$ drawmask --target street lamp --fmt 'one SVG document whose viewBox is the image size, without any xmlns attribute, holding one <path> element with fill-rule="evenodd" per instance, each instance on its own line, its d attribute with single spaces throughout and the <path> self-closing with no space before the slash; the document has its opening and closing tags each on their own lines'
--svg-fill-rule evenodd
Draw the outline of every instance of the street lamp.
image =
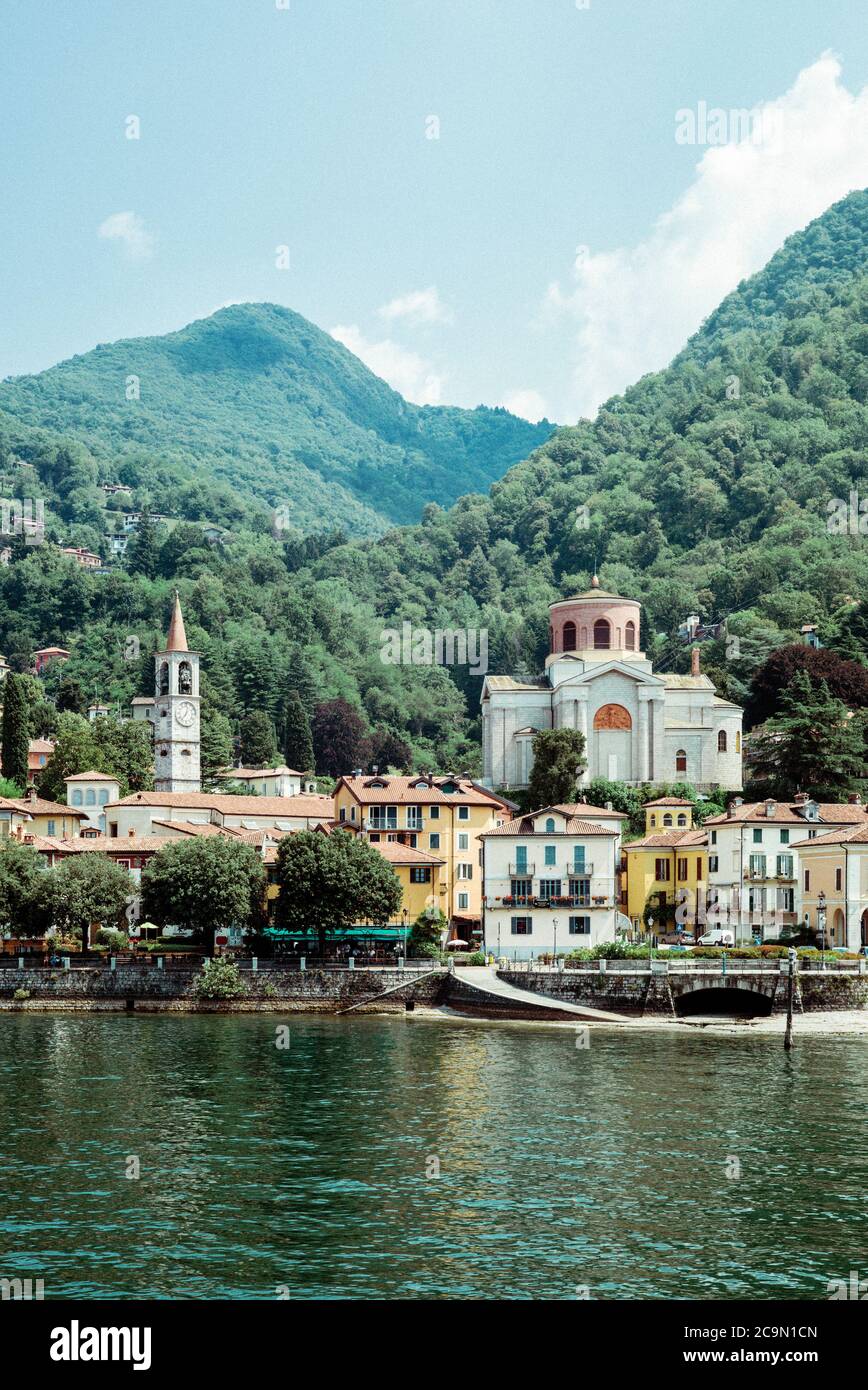
<svg viewBox="0 0 868 1390">
<path fill-rule="evenodd" d="M 558 921 L 557 917 L 553 917 L 552 921 L 553 929 L 553 965 L 555 970 L 557 970 L 557 933 Z"/>
<path fill-rule="evenodd" d="M 826 925 L 826 897 L 825 893 L 822 889 L 818 895 L 817 908 L 817 918 L 818 930 L 820 938 L 821 960 L 821 970 L 825 970 L 825 947 Z"/>
<path fill-rule="evenodd" d="M 653 954 L 653 930 L 654 921 L 653 916 L 649 914 L 647 921 L 649 944 L 649 972 L 652 968 Z"/>
</svg>

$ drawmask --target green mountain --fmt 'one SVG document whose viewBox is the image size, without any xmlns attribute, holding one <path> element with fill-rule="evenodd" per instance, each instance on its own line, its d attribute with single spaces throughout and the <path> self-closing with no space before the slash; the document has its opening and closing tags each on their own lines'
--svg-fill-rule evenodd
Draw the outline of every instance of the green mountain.
<svg viewBox="0 0 868 1390">
<path fill-rule="evenodd" d="M 479 771 L 478 678 L 459 668 L 388 665 L 381 660 L 383 630 L 402 625 L 487 629 L 490 671 L 538 674 L 546 652 L 549 602 L 587 585 L 596 566 L 604 588 L 635 595 L 644 603 L 643 645 L 659 670 L 687 670 L 690 655 L 677 626 L 691 611 L 726 625 L 726 634 L 703 645 L 703 665 L 723 695 L 743 701 L 753 673 L 773 649 L 797 639 L 802 623 L 815 623 L 825 644 L 835 646 L 854 602 L 868 594 L 868 516 L 849 507 L 868 496 L 868 196 L 857 191 L 787 242 L 765 269 L 731 293 L 672 363 L 606 403 L 594 420 L 561 429 L 481 495 L 464 496 L 448 510 L 429 502 L 418 525 L 395 527 L 375 540 L 272 535 L 265 514 L 231 488 L 153 456 L 141 476 L 185 518 L 217 520 L 232 528 L 229 544 L 209 545 L 199 525 L 160 531 L 151 557 L 128 554 L 109 576 L 84 572 L 52 545 L 16 546 L 9 565 L 0 567 L 0 651 L 21 667 L 35 647 L 56 643 L 73 650 L 68 664 L 45 679 L 50 696 L 64 675 L 94 698 L 128 700 L 152 680 L 149 654 L 165 624 L 172 586 L 181 592 L 190 640 L 203 654 L 206 709 L 223 712 L 236 726 L 245 710 L 264 709 L 281 729 L 289 690 L 299 689 L 308 705 L 342 696 L 360 712 L 371 736 L 371 762 Z M 0 415 L 0 472 L 7 495 L 47 495 L 49 539 L 101 547 L 112 514 L 97 484 L 106 465 L 80 443 Z M 128 660 L 132 636 L 141 642 L 142 664 Z"/>
<path fill-rule="evenodd" d="M 552 432 L 548 421 L 533 425 L 500 408 L 419 407 L 405 401 L 338 342 L 293 311 L 270 303 L 231 306 L 166 336 L 126 340 L 99 347 L 41 373 L 0 382 L 0 408 L 25 425 L 43 427 L 84 443 L 95 458 L 117 468 L 128 460 L 131 480 L 147 482 L 149 464 L 178 465 L 197 481 L 225 483 L 270 508 L 283 508 L 283 518 L 303 532 L 337 524 L 358 535 L 377 535 L 391 523 L 417 520 L 427 499 L 449 504 L 465 492 L 484 489 Z"/>
</svg>

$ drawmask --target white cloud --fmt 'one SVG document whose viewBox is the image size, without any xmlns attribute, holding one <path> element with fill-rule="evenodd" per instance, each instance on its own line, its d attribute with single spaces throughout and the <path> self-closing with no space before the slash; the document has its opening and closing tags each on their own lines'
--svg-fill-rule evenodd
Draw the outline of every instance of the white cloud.
<svg viewBox="0 0 868 1390">
<path fill-rule="evenodd" d="M 840 62 L 827 53 L 800 73 L 788 93 L 758 108 L 760 138 L 706 148 L 698 164 L 693 182 L 640 245 L 598 253 L 579 248 L 571 285 L 551 284 L 544 303 L 548 314 L 578 325 L 572 381 L 568 399 L 559 405 L 556 418 L 563 420 L 593 414 L 600 403 L 644 374 L 665 366 L 723 297 L 766 263 L 785 238 L 822 213 L 831 204 L 868 181 L 868 86 L 854 96 L 842 83 Z"/>
<path fill-rule="evenodd" d="M 98 229 L 98 236 L 103 239 L 120 240 L 128 259 L 135 261 L 147 260 L 153 253 L 154 238 L 147 230 L 141 216 L 131 211 L 114 213 L 106 218 Z"/>
<path fill-rule="evenodd" d="M 443 379 L 421 356 L 388 339 L 372 341 L 365 338 L 357 325 L 337 325 L 330 330 L 332 336 L 342 343 L 373 371 L 407 399 L 418 404 L 441 404 Z"/>
<path fill-rule="evenodd" d="M 547 416 L 547 406 L 544 398 L 537 390 L 530 388 L 516 390 L 505 395 L 498 403 L 512 413 L 533 423 L 537 422 Z"/>
<path fill-rule="evenodd" d="M 448 323 L 452 321 L 453 314 L 441 300 L 436 287 L 432 286 L 427 289 L 416 291 L 394 298 L 378 310 L 379 315 L 388 322 L 400 320 L 416 324 Z"/>
</svg>

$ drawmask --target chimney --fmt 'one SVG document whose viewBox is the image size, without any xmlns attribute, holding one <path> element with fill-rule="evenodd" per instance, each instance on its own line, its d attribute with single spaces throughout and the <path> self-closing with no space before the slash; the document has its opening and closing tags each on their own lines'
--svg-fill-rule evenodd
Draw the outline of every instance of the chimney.
<svg viewBox="0 0 868 1390">
<path fill-rule="evenodd" d="M 808 798 L 806 793 L 800 792 L 795 794 L 794 800 L 794 804 L 801 805 L 805 804 Z"/>
<path fill-rule="evenodd" d="M 609 811 L 609 812 L 613 811 L 613 804 L 610 800 L 605 803 L 605 810 Z"/>
<path fill-rule="evenodd" d="M 862 805 L 861 796 L 857 793 L 850 793 L 848 796 L 848 803 L 852 805 Z"/>
<path fill-rule="evenodd" d="M 698 647 L 693 647 L 691 653 L 691 674 L 694 678 L 700 675 L 700 652 Z"/>
<path fill-rule="evenodd" d="M 28 790 L 27 795 L 27 799 L 28 803 L 34 803 L 37 799 L 37 792 L 34 786 L 30 786 Z"/>
</svg>

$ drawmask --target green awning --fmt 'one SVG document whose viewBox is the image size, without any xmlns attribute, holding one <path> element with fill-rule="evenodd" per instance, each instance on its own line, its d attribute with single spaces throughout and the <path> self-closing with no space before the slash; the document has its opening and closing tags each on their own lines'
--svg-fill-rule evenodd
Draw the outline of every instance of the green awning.
<svg viewBox="0 0 868 1390">
<path fill-rule="evenodd" d="M 344 940 L 374 939 L 382 941 L 403 942 L 405 934 L 409 935 L 409 927 L 406 933 L 404 927 L 351 927 L 327 933 L 326 942 L 336 942 Z M 317 934 L 306 932 L 292 932 L 268 927 L 264 934 L 275 940 L 303 940 L 317 941 Z"/>
</svg>

